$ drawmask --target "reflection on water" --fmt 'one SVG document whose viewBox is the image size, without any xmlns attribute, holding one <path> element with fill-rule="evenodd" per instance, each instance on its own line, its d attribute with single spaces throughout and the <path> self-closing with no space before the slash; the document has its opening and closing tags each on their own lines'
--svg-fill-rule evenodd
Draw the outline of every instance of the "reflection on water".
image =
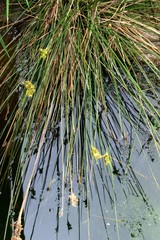
<svg viewBox="0 0 160 240">
<path fill-rule="evenodd" d="M 125 137 L 118 132 L 111 129 L 111 132 L 106 134 L 105 117 L 100 111 L 101 123 L 101 138 L 104 142 L 104 147 L 100 152 L 105 153 L 106 149 L 109 149 L 112 156 L 113 169 L 105 166 L 102 160 L 96 162 L 89 153 L 90 142 L 88 133 L 80 139 L 77 135 L 75 148 L 72 165 L 67 162 L 68 146 L 68 140 L 65 136 L 65 131 L 61 127 L 61 123 L 53 129 L 52 135 L 50 131 L 42 150 L 38 168 L 30 189 L 30 193 L 24 215 L 24 231 L 26 239 L 63 239 L 101 239 L 114 240 L 118 239 L 155 240 L 160 233 L 159 225 L 160 221 L 160 210 L 159 203 L 160 199 L 159 176 L 160 167 L 159 166 L 158 155 L 153 140 L 139 119 L 140 130 L 138 136 L 126 119 L 124 129 Z M 72 205 L 69 197 L 72 191 L 78 199 L 78 204 L 76 207 Z M 26 188 L 30 172 L 33 167 L 34 161 L 31 160 L 29 165 L 28 174 L 24 181 L 24 189 Z M 129 103 L 126 107 L 130 108 L 133 120 L 137 121 L 133 103 Z M 80 126 L 83 128 L 89 126 L 87 117 L 82 115 Z M 115 105 L 113 108 L 114 114 L 109 116 L 109 123 L 112 128 L 113 125 L 113 117 L 117 111 Z M 86 148 L 86 156 L 79 154 L 79 149 Z M 108 98 L 108 104 L 112 104 L 112 99 Z M 62 134 L 65 140 L 61 144 L 61 138 Z M 118 120 L 114 119 L 114 125 L 118 124 Z M 96 141 L 98 147 L 98 135 L 96 135 Z M 95 126 L 95 122 L 93 120 L 93 130 Z"/>
<path fill-rule="evenodd" d="M 77 184 L 76 179 L 73 183 L 74 192 L 78 196 L 79 202 L 77 207 L 70 206 L 69 195 L 70 189 L 66 181 L 64 195 L 62 198 L 62 171 L 58 162 L 54 164 L 53 161 L 49 163 L 49 168 L 47 171 L 47 162 L 44 163 L 43 172 L 38 172 L 31 190 L 25 217 L 25 231 L 26 239 L 44 239 L 45 236 L 48 239 L 77 239 L 117 239 L 117 230 L 116 223 L 118 223 L 120 239 L 130 239 L 131 237 L 135 239 L 154 239 L 160 233 L 159 226 L 160 221 L 159 196 L 159 191 L 154 180 L 151 176 L 150 168 L 145 164 L 150 159 L 145 159 L 142 153 L 136 161 L 143 162 L 143 167 L 136 163 L 133 168 L 129 167 L 127 174 L 122 176 L 114 177 L 114 190 L 112 190 L 111 181 L 109 176 L 104 168 L 99 164 L 94 166 L 94 173 L 91 180 L 90 178 L 86 183 L 86 179 L 82 179 L 82 183 L 77 190 Z M 114 203 L 113 191 L 115 191 L 116 202 Z M 52 156 L 52 160 L 54 160 L 55 152 L 53 149 Z M 115 217 L 115 203 L 117 214 Z M 133 153 L 133 162 L 135 154 L 137 153 Z M 56 168 L 53 176 L 53 170 Z M 158 176 L 158 169 L 156 177 Z"/>
</svg>

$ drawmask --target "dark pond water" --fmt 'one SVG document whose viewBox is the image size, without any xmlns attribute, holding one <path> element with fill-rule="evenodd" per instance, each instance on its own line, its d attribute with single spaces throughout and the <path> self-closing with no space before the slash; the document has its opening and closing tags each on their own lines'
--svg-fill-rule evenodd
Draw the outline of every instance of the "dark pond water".
<svg viewBox="0 0 160 240">
<path fill-rule="evenodd" d="M 75 194 L 78 198 L 78 205 L 74 208 L 69 200 L 70 188 L 70 182 L 68 178 L 63 181 L 64 177 L 60 154 L 58 159 L 57 154 L 58 146 L 55 144 L 49 155 L 48 149 L 44 147 L 41 157 L 36 175 L 30 189 L 30 193 L 24 213 L 24 235 L 22 239 L 31 239 L 36 240 L 41 239 L 66 239 L 70 240 L 75 239 L 104 239 L 115 240 L 119 239 L 154 240 L 160 235 L 160 230 L 159 226 L 160 222 L 160 179 L 159 175 L 160 169 L 158 154 L 152 141 L 148 143 L 148 134 L 144 132 L 138 139 L 133 137 L 132 153 L 130 153 L 129 145 L 122 141 L 120 144 L 120 154 L 123 160 L 123 168 L 117 165 L 113 175 L 110 170 L 106 169 L 100 159 L 97 164 L 93 160 L 92 168 L 86 165 L 87 176 L 82 177 L 80 186 L 77 182 L 78 177 L 75 169 L 73 180 L 73 189 Z M 34 156 L 30 162 L 26 177 L 23 186 L 24 192 L 27 185 L 30 173 L 33 167 L 34 161 Z M 130 156 L 130 164 L 126 165 L 126 160 Z M 142 147 L 139 143 L 139 139 L 144 144 L 142 152 Z M 4 215 L 0 214 L 0 221 L 3 221 Z M 5 195 L 5 203 L 8 198 Z M 1 213 L 3 207 L 1 205 Z M 123 173 L 122 169 L 126 170 Z"/>
<path fill-rule="evenodd" d="M 108 166 L 104 166 L 103 160 L 95 161 L 88 153 L 86 156 L 84 171 L 81 177 L 78 171 L 78 165 L 80 160 L 78 154 L 79 142 L 77 137 L 76 148 L 73 159 L 74 165 L 73 169 L 69 174 L 64 165 L 63 158 L 63 154 L 67 155 L 67 144 L 61 144 L 61 139 L 64 131 L 59 131 L 57 139 L 53 141 L 53 134 L 48 133 L 47 144 L 44 144 L 37 171 L 30 189 L 30 193 L 24 215 L 24 239 L 30 239 L 35 240 L 48 238 L 48 240 L 57 239 L 62 239 L 95 240 L 99 239 L 116 240 L 118 239 L 155 240 L 160 233 L 159 223 L 160 225 L 160 179 L 159 174 L 160 170 L 158 150 L 152 137 L 143 125 L 137 133 L 124 118 L 126 137 L 125 140 L 118 131 L 114 133 L 117 137 L 117 141 L 110 139 L 111 144 L 110 151 L 114 163 L 112 169 Z M 34 155 L 30 161 L 23 187 L 24 193 L 34 164 Z M 69 196 L 72 190 L 79 200 L 77 206 L 72 206 Z M 102 113 L 102 126 L 101 126 L 105 144 L 107 145 L 108 138 L 105 139 L 105 117 Z M 112 107 L 115 115 L 117 111 L 115 106 Z M 55 131 L 62 126 L 61 123 L 55 129 Z M 62 145 L 66 149 L 62 152 Z M 153 102 L 156 106 L 157 101 Z M 96 140 L 98 146 L 98 138 Z M 101 151 L 105 152 L 105 148 Z M 132 105 L 131 110 L 134 110 Z"/>
</svg>

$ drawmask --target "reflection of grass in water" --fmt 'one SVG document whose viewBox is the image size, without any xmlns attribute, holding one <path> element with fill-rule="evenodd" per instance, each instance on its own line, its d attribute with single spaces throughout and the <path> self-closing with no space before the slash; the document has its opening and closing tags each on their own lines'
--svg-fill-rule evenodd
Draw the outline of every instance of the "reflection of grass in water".
<svg viewBox="0 0 160 240">
<path fill-rule="evenodd" d="M 64 213 L 63 217 L 65 218 L 67 209 L 67 205 L 66 200 L 68 195 L 70 195 L 71 187 L 72 186 L 75 193 L 79 200 L 78 208 L 83 209 L 78 211 L 79 213 L 79 219 L 82 219 L 87 211 L 89 211 L 87 221 L 86 219 L 82 220 L 92 226 L 95 218 L 95 214 L 97 215 L 97 209 L 99 209 L 98 212 L 99 216 L 97 217 L 102 224 L 104 224 L 109 232 L 112 225 L 118 223 L 120 227 L 120 233 L 121 231 L 121 226 L 125 225 L 132 233 L 134 228 L 134 234 L 137 235 L 139 230 L 139 226 L 137 222 L 142 225 L 142 235 L 145 230 L 144 226 L 147 219 L 147 214 L 151 214 L 150 218 L 152 222 L 155 214 L 153 209 L 148 198 L 145 194 L 145 191 L 140 184 L 132 172 L 128 174 L 125 181 L 123 181 L 123 177 L 125 180 L 125 176 L 119 174 L 120 182 L 122 183 L 115 183 L 115 190 L 117 209 L 117 218 L 113 215 L 113 210 L 106 214 L 106 209 L 114 208 L 113 189 L 111 185 L 110 174 L 105 171 L 108 169 L 103 167 L 103 161 L 99 160 L 99 162 L 93 166 L 94 170 L 90 169 L 88 174 L 90 175 L 90 171 L 92 171 L 91 175 L 92 179 L 88 179 L 88 187 L 85 175 L 82 179 L 79 185 L 79 189 L 77 189 L 77 181 L 80 181 L 75 168 L 74 176 L 70 181 L 70 177 L 66 174 L 64 190 L 65 196 L 64 202 L 62 202 L 61 194 L 63 185 L 62 180 L 62 176 L 61 155 L 57 163 L 55 161 L 55 168 L 52 163 L 51 169 L 55 169 L 53 180 L 54 179 L 55 184 L 51 187 L 51 192 L 54 191 L 55 187 L 57 185 L 59 189 L 57 195 L 61 195 L 59 197 L 57 213 L 58 215 Z M 45 192 L 46 187 L 50 186 L 50 177 L 52 174 L 52 170 L 46 175 L 45 168 L 47 172 L 47 167 L 44 166 L 43 171 L 43 176 L 37 172 L 36 183 L 32 185 L 34 189 L 42 193 L 41 199 L 46 199 Z M 37 185 L 40 177 L 45 182 L 42 184 L 44 187 L 41 192 Z M 48 166 L 47 160 L 53 163 L 53 156 L 49 158 L 44 157 L 43 162 Z M 56 172 L 56 168 L 60 170 L 57 174 L 57 178 L 62 182 L 60 184 L 56 184 Z M 123 206 L 118 206 L 124 197 L 126 204 Z M 73 229 L 75 228 L 74 222 L 74 218 L 69 219 L 70 224 L 74 226 Z M 42 178 L 48 174 L 48 181 Z M 73 210 L 70 204 L 70 211 L 72 216 Z M 59 223 L 59 227 L 56 229 L 61 229 L 63 226 Z M 114 221 L 108 218 L 111 216 L 114 220 Z M 44 203 L 40 201 L 40 206 Z M 91 228 L 91 233 L 95 230 Z M 84 207 L 84 203 L 86 207 L 86 212 Z M 48 148 L 46 145 L 46 153 Z M 61 221 L 60 218 L 58 222 L 62 222 Z M 92 158 L 90 163 L 92 164 Z M 53 200 L 55 195 L 53 194 Z M 56 213 L 55 207 L 53 207 Z M 81 211 L 84 213 L 81 215 Z M 110 225 L 107 225 L 109 221 Z M 102 207 L 100 210 L 100 205 Z M 32 209 L 29 211 L 32 212 Z M 96 209 L 96 212 L 93 210 Z M 80 225 L 82 224 L 80 221 Z M 45 156 L 45 150 L 44 153 Z M 124 167 L 125 170 L 125 164 Z M 123 233 L 122 236 L 123 239 Z"/>
<path fill-rule="evenodd" d="M 7 85 L 12 86 L 10 94 L 1 104 L 1 110 L 5 107 L 22 83 L 17 80 L 20 73 L 23 82 L 27 80 L 33 83 L 36 90 L 31 99 L 26 96 L 24 89 L 19 90 L 20 97 L 18 107 L 8 120 L 8 134 L 5 138 L 6 147 L 1 161 L 2 165 L 9 151 L 10 153 L 10 163 L 20 150 L 20 164 L 19 164 L 13 190 L 12 204 L 15 206 L 17 191 L 21 183 L 20 177 L 22 169 L 22 179 L 24 178 L 30 158 L 35 154 L 35 162 L 19 217 L 17 222 L 21 224 L 21 215 L 23 211 L 30 186 L 37 168 L 43 147 L 50 140 L 50 136 L 58 126 L 60 135 L 55 159 L 60 159 L 62 166 L 62 209 L 63 211 L 65 179 L 68 178 L 72 194 L 73 188 L 72 183 L 76 174 L 80 186 L 83 178 L 86 182 L 86 189 L 91 189 L 90 179 L 93 179 L 97 192 L 103 217 L 103 210 L 95 173 L 95 163 L 91 157 L 91 145 L 95 146 L 101 152 L 108 150 L 111 155 L 112 165 L 115 174 L 118 170 L 125 174 L 125 162 L 119 152 L 119 138 L 130 141 L 131 129 L 136 131 L 140 128 L 148 129 L 159 152 L 159 134 L 151 120 L 158 122 L 160 115 L 146 95 L 146 90 L 141 85 L 138 73 L 142 73 L 143 81 L 155 98 L 159 97 L 151 80 L 147 75 L 145 68 L 141 63 L 142 60 L 159 82 L 159 71 L 148 54 L 152 54 L 159 61 L 159 48 L 151 42 L 156 40 L 159 35 L 159 24 L 156 10 L 159 6 L 149 2 L 143 1 L 139 5 L 139 1 L 121 2 L 75 1 L 46 1 L 38 2 L 26 10 L 31 19 L 17 43 L 12 59 L 19 54 L 18 58 L 22 55 L 25 60 L 21 64 L 22 69 L 29 69 L 23 75 L 23 71 L 17 74 L 17 68 L 13 69 L 11 76 L 8 75 L 1 87 L 2 91 Z M 116 196 L 113 173 L 102 162 L 98 168 L 101 179 L 105 180 L 105 186 L 116 212 Z M 6 73 L 9 62 L 2 69 L 2 73 Z M 131 164 L 129 154 L 127 165 Z M 148 32 L 152 39 L 148 39 Z M 147 13 L 153 10 L 152 15 Z M 132 144 L 129 152 L 132 153 Z M 117 225 L 117 236 L 118 234 L 118 223 Z M 53 140 L 58 138 L 53 136 Z M 144 15 L 141 14 L 142 8 Z M 6 50 L 4 47 L 4 55 Z"/>
</svg>

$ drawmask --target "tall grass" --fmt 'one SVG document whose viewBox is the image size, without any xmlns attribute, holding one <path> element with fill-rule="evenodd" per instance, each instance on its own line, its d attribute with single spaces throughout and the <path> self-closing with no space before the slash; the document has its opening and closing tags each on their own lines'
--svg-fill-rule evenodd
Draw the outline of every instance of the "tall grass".
<svg viewBox="0 0 160 240">
<path fill-rule="evenodd" d="M 17 40 L 9 60 L 1 69 L 1 75 L 5 77 L 0 86 L 2 94 L 8 86 L 10 90 L 8 95 L 1 103 L 1 111 L 9 104 L 14 95 L 18 93 L 18 100 L 13 111 L 8 118 L 6 125 L 1 134 L 4 140 L 2 150 L 1 165 L 4 165 L 7 157 L 10 164 L 18 157 L 19 161 L 16 177 L 14 183 L 11 205 L 15 206 L 19 187 L 21 183 L 20 176 L 24 179 L 30 159 L 34 157 L 34 167 L 30 179 L 16 226 L 20 228 L 18 233 L 15 237 L 19 236 L 21 231 L 21 219 L 31 184 L 37 168 L 42 146 L 47 143 L 50 135 L 58 126 L 60 130 L 58 157 L 60 153 L 63 170 L 63 184 L 66 177 L 69 176 L 71 187 L 75 168 L 79 181 L 84 174 L 88 183 L 88 169 L 94 169 L 94 161 L 92 161 L 91 146 L 95 146 L 103 154 L 108 150 L 113 166 L 117 164 L 116 151 L 113 147 L 122 137 L 126 142 L 128 130 L 126 124 L 126 120 L 134 130 L 136 134 L 139 129 L 148 129 L 157 149 L 159 153 L 159 142 L 160 138 L 158 130 L 159 126 L 160 113 L 147 95 L 149 91 L 154 99 L 158 99 L 160 72 L 158 66 L 160 58 L 159 42 L 160 32 L 159 4 L 154 1 L 95 1 L 87 0 L 52 1 L 39 1 L 35 4 L 21 1 L 21 6 L 28 23 L 23 25 L 22 35 Z M 25 81 L 30 81 L 34 85 L 35 91 L 32 97 L 26 94 Z M 1 52 L 1 59 L 7 54 L 9 46 L 3 45 L 3 35 L 0 41 L 4 48 Z M 11 59 L 16 59 L 16 63 L 12 70 L 6 75 Z M 112 169 L 106 168 L 110 175 L 114 193 L 114 181 Z M 6 5 L 7 13 L 7 19 L 9 19 L 9 0 Z M 117 223 L 117 233 L 119 238 L 118 229 Z M 118 161 L 119 165 L 123 164 Z"/>
</svg>

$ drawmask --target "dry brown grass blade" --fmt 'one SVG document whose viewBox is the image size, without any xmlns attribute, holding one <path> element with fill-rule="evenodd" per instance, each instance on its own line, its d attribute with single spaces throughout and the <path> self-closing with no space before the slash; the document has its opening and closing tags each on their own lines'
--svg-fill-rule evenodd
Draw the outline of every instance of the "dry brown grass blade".
<svg viewBox="0 0 160 240">
<path fill-rule="evenodd" d="M 34 165 L 30 176 L 26 190 L 24 196 L 21 207 L 19 213 L 17 223 L 16 221 L 15 226 L 14 235 L 13 235 L 11 240 L 19 240 L 21 239 L 20 236 L 22 230 L 22 226 L 21 222 L 22 214 L 24 210 L 27 199 L 29 192 L 29 191 L 34 174 L 37 166 L 40 155 L 41 150 L 45 137 L 45 136 L 48 126 L 53 110 L 53 104 L 51 104 L 47 119 L 46 119 L 45 123 L 41 136 L 38 148 L 38 152 L 37 153 L 34 161 Z"/>
</svg>

